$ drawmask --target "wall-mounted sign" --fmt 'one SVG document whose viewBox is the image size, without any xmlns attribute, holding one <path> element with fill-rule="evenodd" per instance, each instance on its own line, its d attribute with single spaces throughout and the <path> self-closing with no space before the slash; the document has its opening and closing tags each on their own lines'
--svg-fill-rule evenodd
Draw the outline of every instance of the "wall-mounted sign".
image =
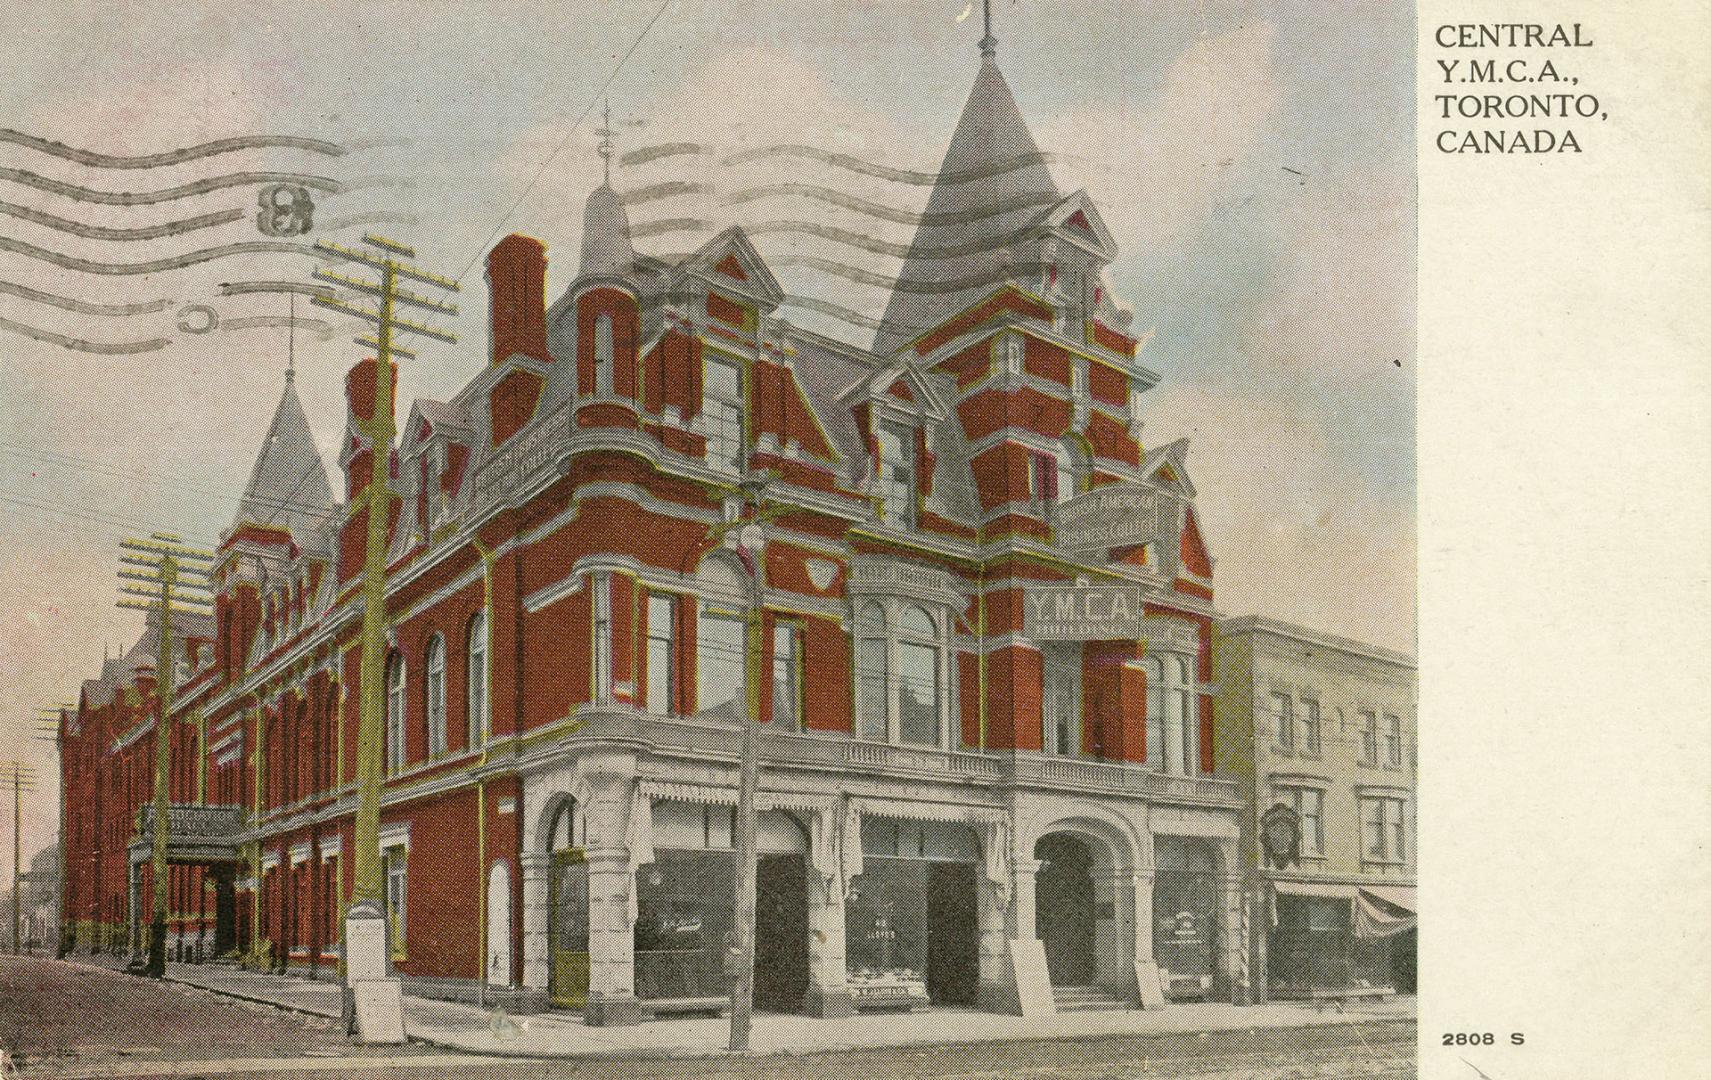
<svg viewBox="0 0 1711 1080">
<path fill-rule="evenodd" d="M 1036 641 L 1073 641 L 1134 639 L 1141 636 L 1143 607 L 1141 588 L 1132 586 L 1031 586 L 1024 591 L 1024 635 Z"/>
<path fill-rule="evenodd" d="M 1274 866 L 1282 868 L 1299 862 L 1302 836 L 1301 818 L 1292 807 L 1278 803 L 1265 812 L 1260 821 L 1260 839 L 1267 855 Z"/>
<path fill-rule="evenodd" d="M 1178 505 L 1176 498 L 1160 488 L 1136 483 L 1115 483 L 1100 486 L 1068 499 L 1055 509 L 1056 536 L 1060 544 L 1072 549 L 1085 550 L 1132 546 L 1152 542 L 1174 540 L 1177 531 Z"/>
</svg>

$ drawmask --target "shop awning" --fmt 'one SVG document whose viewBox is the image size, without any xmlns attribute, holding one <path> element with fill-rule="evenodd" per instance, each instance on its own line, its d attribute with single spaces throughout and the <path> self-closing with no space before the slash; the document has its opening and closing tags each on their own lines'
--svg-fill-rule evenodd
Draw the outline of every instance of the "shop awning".
<svg viewBox="0 0 1711 1080">
<path fill-rule="evenodd" d="M 1417 913 L 1417 903 L 1414 887 L 1383 885 L 1361 885 L 1361 890 L 1391 905 L 1412 913 Z"/>
<path fill-rule="evenodd" d="M 1357 887 L 1351 884 L 1274 881 L 1273 885 L 1277 894 L 1291 896 L 1352 900 L 1356 897 Z"/>
<path fill-rule="evenodd" d="M 1364 939 L 1375 939 L 1392 937 L 1412 929 L 1417 925 L 1417 913 L 1412 889 L 1390 886 L 1361 886 L 1354 906 L 1354 930 L 1357 937 Z"/>
</svg>

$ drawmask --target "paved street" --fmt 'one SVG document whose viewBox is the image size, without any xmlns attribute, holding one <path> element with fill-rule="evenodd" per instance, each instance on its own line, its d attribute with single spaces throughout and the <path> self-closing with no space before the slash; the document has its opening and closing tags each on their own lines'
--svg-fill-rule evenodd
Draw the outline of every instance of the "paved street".
<svg viewBox="0 0 1711 1080">
<path fill-rule="evenodd" d="M 18 1060 L 23 1077 L 75 1078 L 260 1076 L 429 1078 L 445 1076 L 507 1078 L 601 1077 L 616 1080 L 716 1080 L 727 1077 L 943 1077 L 970 1080 L 994 1075 L 1087 1080 L 1124 1077 L 1169 1077 L 1199 1080 L 1286 1080 L 1290 1078 L 1401 1078 L 1414 1076 L 1414 1024 L 1411 1016 L 1369 1014 L 1345 1017 L 1300 1010 L 1292 1024 L 1206 1032 L 1112 1030 L 1126 1018 L 1133 1027 L 1157 1023 L 1164 1014 L 1106 1014 L 1103 1028 L 1081 1019 L 1072 1038 L 1011 1037 L 965 1045 L 890 1045 L 739 1057 L 685 1055 L 719 1043 L 718 1022 L 696 1022 L 693 1031 L 666 1021 L 627 1031 L 656 1033 L 653 1043 L 611 1042 L 573 1060 L 516 1060 L 414 1044 L 406 1048 L 372 1049 L 351 1046 L 326 1017 L 241 1001 L 190 985 L 146 982 L 117 972 L 32 958 L 0 957 L 0 1044 Z M 886 1028 L 935 1025 L 938 1040 L 988 1036 L 964 1014 L 944 1012 L 895 1018 Z M 253 977 L 257 986 L 281 986 L 280 997 L 303 1009 L 312 997 L 284 981 Z M 794 1033 L 793 1018 L 762 1016 L 757 1024 L 758 1037 L 772 1024 L 781 1036 Z M 410 1011 L 425 1018 L 442 1006 L 410 1000 Z M 1258 1023 L 1281 1014 L 1272 1009 L 1245 1011 Z M 673 1030 L 692 1036 L 671 1044 Z"/>
</svg>

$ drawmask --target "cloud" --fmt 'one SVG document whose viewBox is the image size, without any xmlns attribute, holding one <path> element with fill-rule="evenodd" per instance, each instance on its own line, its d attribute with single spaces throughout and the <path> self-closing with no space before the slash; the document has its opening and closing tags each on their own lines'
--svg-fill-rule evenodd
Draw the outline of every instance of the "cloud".
<svg viewBox="0 0 1711 1080">
<path fill-rule="evenodd" d="M 1401 367 L 1412 370 L 1415 331 L 1414 194 L 1405 177 L 1375 171 L 1303 177 L 1275 220 L 1275 277 L 1243 328 L 1237 347 L 1249 358 L 1277 368 L 1336 380 Z"/>
<path fill-rule="evenodd" d="M 1087 186 L 1126 255 L 1154 263 L 1162 254 L 1174 255 L 1173 244 L 1194 233 L 1212 213 L 1266 130 L 1281 96 L 1272 55 L 1274 32 L 1270 23 L 1254 20 L 1222 34 L 1200 38 L 1175 59 L 1155 93 L 1143 99 L 1097 97 L 1093 105 L 1038 123 L 1034 130 L 1041 149 L 1076 155 L 1053 169 L 1061 187 Z"/>
<path fill-rule="evenodd" d="M 1234 614 L 1260 613 L 1410 652 L 1414 647 L 1415 534 L 1412 508 L 1373 498 L 1367 483 L 1333 451 L 1337 438 L 1321 416 L 1264 398 L 1168 384 L 1148 394 L 1146 439 L 1150 443 L 1186 435 L 1191 440 L 1188 466 L 1200 495 L 1196 502 L 1214 558 L 1218 609 Z"/>
</svg>

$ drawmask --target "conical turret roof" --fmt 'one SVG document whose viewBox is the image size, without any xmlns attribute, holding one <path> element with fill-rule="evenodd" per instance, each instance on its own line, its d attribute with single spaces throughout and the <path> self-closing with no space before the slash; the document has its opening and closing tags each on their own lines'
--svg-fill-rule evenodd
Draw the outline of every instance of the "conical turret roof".
<svg viewBox="0 0 1711 1080">
<path fill-rule="evenodd" d="M 983 41 L 981 65 L 947 150 L 934 187 L 875 340 L 874 349 L 883 355 L 891 352 L 970 306 L 1011 274 L 1013 239 L 1061 197 L 987 42 Z"/>
<path fill-rule="evenodd" d="M 287 527 L 299 545 L 304 545 L 321 531 L 334 512 L 333 494 L 320 453 L 317 449 L 292 377 L 288 372 L 284 390 L 255 463 L 235 522 Z"/>
<path fill-rule="evenodd" d="M 631 243 L 630 224 L 622 201 L 607 182 L 589 194 L 585 208 L 579 276 L 623 276 L 633 268 L 635 254 Z"/>
</svg>

